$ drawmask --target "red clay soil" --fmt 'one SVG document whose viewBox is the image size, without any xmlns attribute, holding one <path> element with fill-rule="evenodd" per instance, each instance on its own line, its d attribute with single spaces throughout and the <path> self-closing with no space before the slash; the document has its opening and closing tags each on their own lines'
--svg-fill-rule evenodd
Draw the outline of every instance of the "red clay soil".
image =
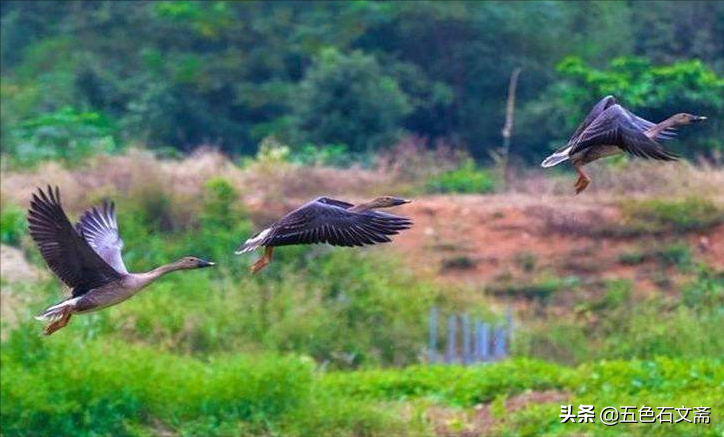
<svg viewBox="0 0 724 437">
<path fill-rule="evenodd" d="M 518 195 L 437 196 L 420 198 L 396 211 L 414 219 L 414 228 L 395 237 L 394 249 L 403 253 L 414 267 L 430 270 L 445 282 L 454 281 L 480 286 L 511 278 L 534 277 L 542 273 L 560 276 L 576 275 L 590 281 L 609 279 L 628 279 L 634 282 L 639 293 L 656 289 L 652 261 L 629 266 L 620 261 L 621 253 L 644 252 L 667 241 L 674 242 L 675 238 L 646 236 L 622 238 L 604 238 L 587 230 L 593 226 L 605 222 L 615 225 L 621 214 L 613 202 L 603 202 L 599 199 L 586 200 L 582 197 L 551 197 L 547 199 Z M 704 234 L 692 234 L 686 237 L 695 257 L 719 269 L 724 268 L 724 226 L 720 225 Z M 666 274 L 675 279 L 676 273 L 672 271 Z"/>
</svg>

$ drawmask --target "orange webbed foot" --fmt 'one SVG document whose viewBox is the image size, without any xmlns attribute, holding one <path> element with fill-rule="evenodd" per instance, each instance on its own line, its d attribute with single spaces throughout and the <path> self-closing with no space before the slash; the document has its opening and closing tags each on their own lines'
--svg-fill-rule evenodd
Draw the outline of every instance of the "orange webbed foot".
<svg viewBox="0 0 724 437">
<path fill-rule="evenodd" d="M 67 313 L 62 316 L 62 318 L 47 325 L 43 332 L 46 337 L 61 329 L 68 324 L 71 317 L 71 313 Z"/>
<path fill-rule="evenodd" d="M 576 193 L 577 194 L 578 194 L 585 190 L 589 185 L 591 181 L 592 180 L 586 177 L 580 176 L 575 185 Z"/>
<path fill-rule="evenodd" d="M 265 258 L 261 258 L 250 267 L 250 271 L 253 275 L 259 271 L 269 264 L 270 261 Z"/>
</svg>

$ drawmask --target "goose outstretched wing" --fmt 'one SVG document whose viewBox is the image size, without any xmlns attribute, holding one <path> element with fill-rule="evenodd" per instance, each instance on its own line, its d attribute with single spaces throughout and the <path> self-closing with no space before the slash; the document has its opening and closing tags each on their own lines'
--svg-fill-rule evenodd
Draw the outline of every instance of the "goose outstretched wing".
<svg viewBox="0 0 724 437">
<path fill-rule="evenodd" d="M 577 128 L 572 135 L 568 143 L 564 148 L 566 147 L 576 140 L 587 127 L 600 115 L 609 107 L 618 103 L 614 96 L 608 95 L 603 98 L 593 106 L 581 124 Z"/>
<path fill-rule="evenodd" d="M 334 199 L 323 197 L 314 200 L 287 214 L 271 226 L 248 240 L 238 249 L 237 253 L 247 252 L 261 246 L 280 246 L 285 245 L 326 243 L 337 246 L 361 246 L 392 241 L 389 237 L 409 228 L 413 224 L 410 219 L 376 211 L 353 212 L 348 210 L 354 205 Z"/>
<path fill-rule="evenodd" d="M 618 104 L 618 102 L 614 96 L 607 95 L 594 105 L 581 124 L 577 128 L 572 135 L 567 144 L 558 149 L 556 152 L 561 152 L 581 140 L 579 138 L 586 129 L 600 116 L 609 108 L 615 105 L 622 109 L 625 113 L 629 115 L 629 122 L 639 130 L 643 132 L 655 126 L 655 123 L 651 122 L 632 113 Z M 676 135 L 676 131 L 672 128 L 668 128 L 658 134 L 655 139 L 658 140 L 667 140 L 672 138 Z"/>
<path fill-rule="evenodd" d="M 647 136 L 639 121 L 633 114 L 616 104 L 611 106 L 602 113 L 587 127 L 583 130 L 575 141 L 570 152 L 571 155 L 581 152 L 591 147 L 611 145 L 619 147 L 629 153 L 639 157 L 669 161 L 679 159 L 676 155 L 665 150 L 659 143 Z"/>
<path fill-rule="evenodd" d="M 84 294 L 91 289 L 99 287 L 122 277 L 120 273 L 103 260 L 73 226 L 68 219 L 62 207 L 58 186 L 53 190 L 49 185 L 46 192 L 39 188 L 38 194 L 33 194 L 28 215 L 29 228 L 31 236 L 35 242 L 48 266 L 63 282 L 73 289 L 73 296 L 76 297 Z"/>
<path fill-rule="evenodd" d="M 124 274 L 128 272 L 122 258 L 123 241 L 119 234 L 117 220 L 114 203 L 105 201 L 99 209 L 95 207 L 88 210 L 82 215 L 79 221 L 76 225 L 78 231 L 98 255 L 107 263 L 117 271 Z"/>
</svg>

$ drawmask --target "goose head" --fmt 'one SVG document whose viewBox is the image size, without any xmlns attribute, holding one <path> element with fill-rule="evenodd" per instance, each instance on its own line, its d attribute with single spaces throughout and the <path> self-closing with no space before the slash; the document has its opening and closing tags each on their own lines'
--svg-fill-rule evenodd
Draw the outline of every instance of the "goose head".
<svg viewBox="0 0 724 437">
<path fill-rule="evenodd" d="M 695 115 L 687 113 L 678 113 L 671 117 L 675 124 L 680 125 L 686 125 L 706 120 L 708 117 L 704 116 Z"/>
<path fill-rule="evenodd" d="M 208 261 L 192 256 L 187 256 L 182 258 L 176 263 L 179 269 L 192 269 L 208 267 L 214 266 L 216 263 Z"/>
<path fill-rule="evenodd" d="M 406 199 L 390 196 L 383 196 L 375 199 L 369 204 L 373 208 L 384 208 L 396 206 L 409 203 L 412 201 Z"/>
</svg>

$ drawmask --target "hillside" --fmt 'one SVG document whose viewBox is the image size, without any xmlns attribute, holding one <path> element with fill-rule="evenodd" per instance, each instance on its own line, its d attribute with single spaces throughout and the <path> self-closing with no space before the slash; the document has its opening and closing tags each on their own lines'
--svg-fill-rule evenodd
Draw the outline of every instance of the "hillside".
<svg viewBox="0 0 724 437">
<path fill-rule="evenodd" d="M 499 194 L 495 195 L 431 196 L 418 198 L 403 212 L 415 218 L 415 229 L 398 237 L 396 247 L 412 265 L 425 266 L 435 272 L 441 281 L 456 281 L 495 287 L 513 279 L 519 280 L 533 279 L 545 273 L 561 276 L 584 276 L 590 284 L 613 278 L 631 280 L 637 293 L 647 293 L 657 288 L 656 273 L 665 273 L 672 276 L 672 289 L 679 274 L 672 265 L 660 270 L 654 255 L 658 250 L 680 243 L 690 248 L 692 258 L 718 269 L 724 269 L 724 228 L 721 218 L 712 217 L 713 226 L 681 233 L 676 230 L 664 231 L 634 232 L 636 224 L 626 223 L 619 200 L 605 200 L 595 197 L 552 196 L 538 197 L 528 194 Z M 640 254 L 640 260 L 628 260 L 636 254 Z"/>
<path fill-rule="evenodd" d="M 683 164 L 670 167 L 674 174 L 645 162 L 632 162 L 627 170 L 593 166 L 595 184 L 581 196 L 572 195 L 571 178 L 535 172 L 519 179 L 507 192 L 482 195 L 429 195 L 414 187 L 430 170 L 417 170 L 419 175 L 390 166 L 370 170 L 296 166 L 277 161 L 261 161 L 241 169 L 220 154 L 204 149 L 183 160 L 158 160 L 147 152 L 133 151 L 121 156 L 95 158 L 90 164 L 72 170 L 50 163 L 32 171 L 2 173 L 2 204 L 26 206 L 34 187 L 52 183 L 61 185 L 66 206 L 71 213 L 79 213 L 89 202 L 116 192 L 124 196 L 167 196 L 171 201 L 169 213 L 182 225 L 198 213 L 201 203 L 191 200 L 203 195 L 205 181 L 219 177 L 238 189 L 239 200 L 258 229 L 298 204 L 320 195 L 335 196 L 356 202 L 382 194 L 405 194 L 415 201 L 392 212 L 414 218 L 415 226 L 395 238 L 395 242 L 383 248 L 401 256 L 410 269 L 436 279 L 442 288 L 454 283 L 476 293 L 482 290 L 496 303 L 515 303 L 523 310 L 529 301 L 546 297 L 546 307 L 568 309 L 581 299 L 594 298 L 610 280 L 629 280 L 636 297 L 643 298 L 658 291 L 673 293 L 695 273 L 686 266 L 701 263 L 719 271 L 724 268 L 724 171 L 714 168 L 699 168 Z M 576 293 L 554 293 L 556 288 L 576 289 Z M 650 183 L 635 183 L 643 177 Z"/>
<path fill-rule="evenodd" d="M 593 166 L 595 186 L 581 196 L 571 195 L 571 175 L 529 171 L 491 194 L 432 194 L 427 181 L 436 174 L 431 166 L 379 165 L 371 169 L 304 166 L 267 156 L 239 165 L 209 149 L 179 160 L 161 159 L 146 151 L 134 150 L 119 156 L 99 156 L 73 168 L 51 163 L 20 171 L 3 169 L 0 180 L 2 207 L 2 409 L 4 429 L 10 436 L 51 426 L 63 435 L 285 435 L 458 436 L 569 434 L 578 431 L 558 421 L 561 403 L 669 404 L 674 383 L 676 404 L 712 406 L 712 421 L 718 421 L 721 401 L 715 388 L 722 382 L 720 359 L 724 341 L 720 335 L 724 263 L 723 170 L 682 164 L 661 168 L 634 161 L 622 167 Z M 58 184 L 70 218 L 106 196 L 116 200 L 128 267 L 138 271 L 190 253 L 217 261 L 217 268 L 165 277 L 137 298 L 90 316 L 79 316 L 53 337 L 43 338 L 33 314 L 60 298 L 62 286 L 48 274 L 26 230 L 24 212 L 35 186 Z M 256 255 L 235 256 L 232 249 L 247 236 L 305 200 L 324 194 L 358 202 L 382 194 L 397 194 L 412 198 L 414 202 L 390 211 L 413 218 L 416 225 L 386 245 L 363 249 L 286 247 L 275 252 L 275 261 L 258 276 L 246 271 Z M 447 313 L 467 313 L 493 322 L 511 307 L 515 330 L 508 360 L 476 366 L 435 366 L 425 362 L 426 318 L 432 304 Z M 631 427 L 632 435 L 651 435 L 648 427 Z M 680 428 L 685 435 L 700 435 L 700 427 Z M 112 419 L 119 412 L 135 419 L 120 423 Z M 680 341 L 679 332 L 698 341 Z M 656 428 L 656 435 L 668 435 L 666 428 Z M 36 407 L 55 402 L 53 410 Z M 146 387 L 162 387 L 161 395 Z M 631 184 L 642 177 L 651 182 Z"/>
</svg>

